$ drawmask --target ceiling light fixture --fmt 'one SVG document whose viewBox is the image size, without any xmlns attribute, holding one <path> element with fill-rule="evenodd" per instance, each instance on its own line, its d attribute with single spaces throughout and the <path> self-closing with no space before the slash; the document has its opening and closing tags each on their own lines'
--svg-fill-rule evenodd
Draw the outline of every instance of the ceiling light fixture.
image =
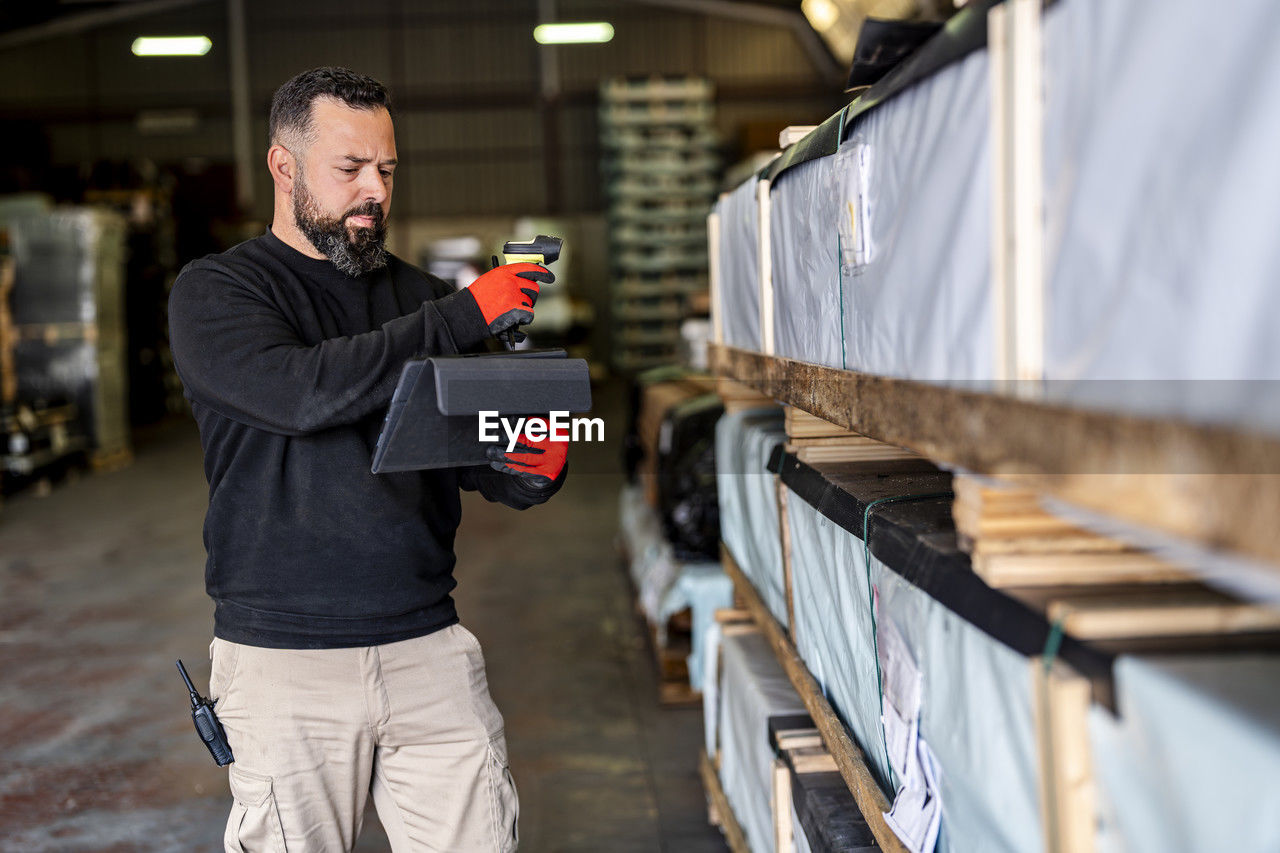
<svg viewBox="0 0 1280 853">
<path fill-rule="evenodd" d="M 584 22 L 580 23 L 564 23 L 542 24 L 534 28 L 534 40 L 543 45 L 563 44 L 604 43 L 611 41 L 614 35 L 614 28 L 609 22 Z"/>
<path fill-rule="evenodd" d="M 211 49 L 212 43 L 208 37 L 200 35 L 196 36 L 138 37 L 132 43 L 132 53 L 137 56 L 144 57 L 167 56 L 203 56 Z"/>
</svg>

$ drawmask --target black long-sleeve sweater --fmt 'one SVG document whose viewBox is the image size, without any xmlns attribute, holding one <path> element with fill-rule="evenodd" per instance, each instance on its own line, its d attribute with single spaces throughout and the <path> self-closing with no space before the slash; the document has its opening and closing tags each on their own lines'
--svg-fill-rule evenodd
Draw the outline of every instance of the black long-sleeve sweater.
<svg viewBox="0 0 1280 853">
<path fill-rule="evenodd" d="M 518 477 L 479 467 L 373 475 L 370 462 L 384 414 L 406 359 L 474 350 L 489 334 L 473 297 L 393 257 L 383 270 L 353 278 L 288 246 L 269 233 L 185 266 L 170 296 L 170 334 L 174 359 L 200 430 L 210 497 L 204 532 L 207 592 L 215 601 L 215 635 L 229 641 L 276 648 L 330 648 L 373 645 L 421 636 L 458 621 L 452 600 L 455 533 L 461 518 L 459 488 L 479 490 L 485 497 L 520 509 L 547 500 L 561 485 L 533 488 Z"/>
</svg>

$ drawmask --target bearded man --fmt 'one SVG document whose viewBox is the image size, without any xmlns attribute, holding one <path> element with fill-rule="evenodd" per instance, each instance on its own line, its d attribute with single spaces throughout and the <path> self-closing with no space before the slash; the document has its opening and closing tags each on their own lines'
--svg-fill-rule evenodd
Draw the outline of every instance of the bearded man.
<svg viewBox="0 0 1280 853">
<path fill-rule="evenodd" d="M 517 797 L 508 767 L 502 717 L 490 697 L 479 643 L 460 623 L 452 600 L 455 532 L 460 520 L 460 487 L 519 509 L 543 502 L 560 489 L 565 467 L 564 443 L 543 442 L 530 453 L 499 454 L 490 467 L 372 475 L 369 466 L 383 416 L 406 360 L 473 351 L 489 338 L 531 318 L 538 285 L 553 277 L 535 264 L 502 265 L 459 292 L 389 254 L 383 244 L 397 158 L 387 90 L 374 79 L 337 67 L 302 73 L 277 90 L 271 108 L 267 162 L 274 185 L 274 217 L 267 232 L 226 252 L 190 263 L 179 275 L 170 298 L 171 348 L 200 432 L 210 496 L 205 528 L 207 590 L 215 603 L 210 692 L 236 758 L 228 773 L 234 802 L 224 838 L 226 850 L 348 851 L 355 844 L 369 793 L 395 850 L 503 851 L 515 848 Z"/>
</svg>

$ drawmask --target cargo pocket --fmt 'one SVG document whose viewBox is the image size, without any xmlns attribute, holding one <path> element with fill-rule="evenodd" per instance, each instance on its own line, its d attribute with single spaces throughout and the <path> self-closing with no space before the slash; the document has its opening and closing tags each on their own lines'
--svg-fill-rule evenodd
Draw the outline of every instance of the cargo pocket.
<svg viewBox="0 0 1280 853">
<path fill-rule="evenodd" d="M 209 698 L 220 706 L 216 709 L 221 713 L 225 707 L 223 700 L 228 691 L 238 663 L 240 646 L 215 638 L 210 646 L 210 656 L 211 666 L 209 686 Z"/>
<path fill-rule="evenodd" d="M 261 851 L 272 851 L 276 853 L 287 853 L 283 830 L 278 811 L 271 778 L 251 773 L 232 763 L 229 773 L 229 781 L 234 803 L 228 822 L 224 839 L 225 849 L 231 853 L 257 853 Z"/>
<path fill-rule="evenodd" d="M 509 768 L 504 734 L 500 733 L 489 740 L 488 751 L 492 821 L 494 837 L 494 849 L 500 853 L 509 853 L 516 850 L 518 845 L 518 827 L 519 805 L 515 783 Z"/>
</svg>

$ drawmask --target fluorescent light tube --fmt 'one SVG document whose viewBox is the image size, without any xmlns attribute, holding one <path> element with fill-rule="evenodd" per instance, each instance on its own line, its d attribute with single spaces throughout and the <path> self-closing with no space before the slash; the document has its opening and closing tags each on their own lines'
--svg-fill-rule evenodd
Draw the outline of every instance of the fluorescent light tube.
<svg viewBox="0 0 1280 853">
<path fill-rule="evenodd" d="M 137 56 L 203 56 L 210 50 L 212 43 L 208 37 L 200 35 L 195 36 L 139 37 L 132 42 L 132 53 Z"/>
<path fill-rule="evenodd" d="M 608 22 L 582 22 L 580 23 L 565 23 L 543 24 L 536 26 L 534 30 L 534 39 L 540 44 L 562 44 L 605 43 L 611 41 L 614 35 L 614 27 Z"/>
</svg>

